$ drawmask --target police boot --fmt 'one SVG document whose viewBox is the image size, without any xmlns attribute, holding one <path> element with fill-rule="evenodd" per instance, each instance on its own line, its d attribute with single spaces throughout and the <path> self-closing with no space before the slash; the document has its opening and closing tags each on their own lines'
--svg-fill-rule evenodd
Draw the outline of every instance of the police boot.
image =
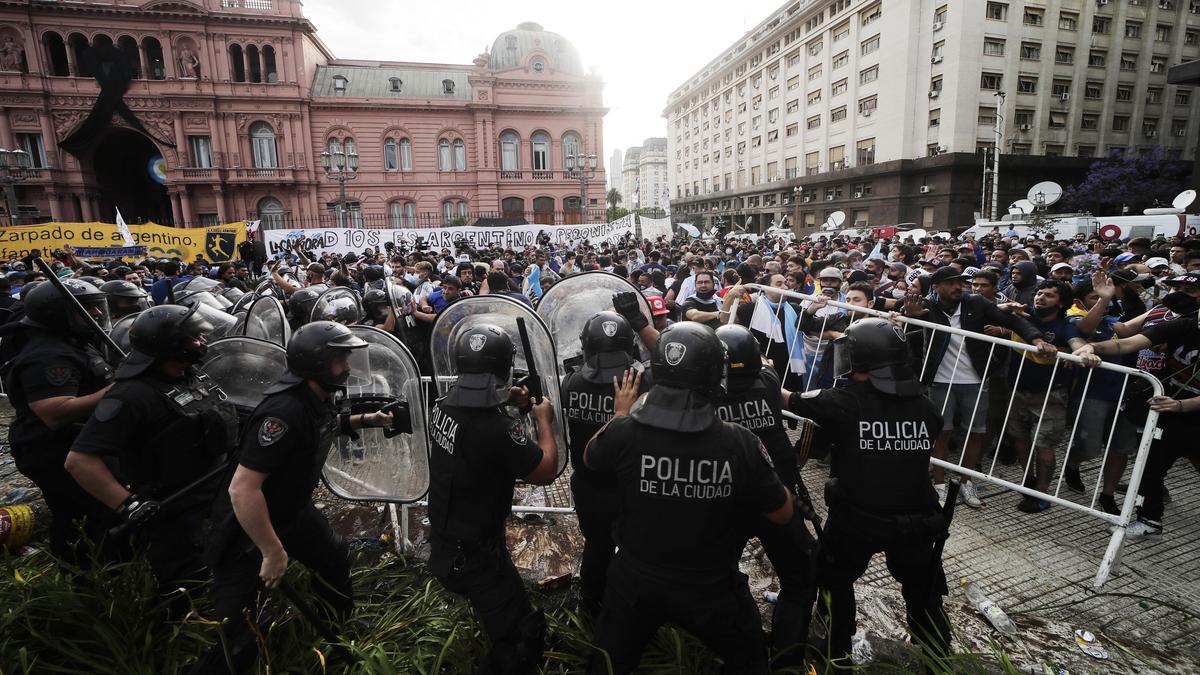
<svg viewBox="0 0 1200 675">
<path fill-rule="evenodd" d="M 774 668 L 793 668 L 801 665 L 806 656 L 808 636 L 812 613 L 812 598 L 802 599 L 787 597 L 781 593 L 774 607 L 771 624 L 771 642 L 776 655 L 774 662 Z"/>
<path fill-rule="evenodd" d="M 477 671 L 477 675 L 524 675 L 535 672 L 542 659 L 545 647 L 546 625 L 543 611 L 536 609 L 519 622 L 513 631 L 500 640 L 495 641 L 489 654 Z"/>
</svg>

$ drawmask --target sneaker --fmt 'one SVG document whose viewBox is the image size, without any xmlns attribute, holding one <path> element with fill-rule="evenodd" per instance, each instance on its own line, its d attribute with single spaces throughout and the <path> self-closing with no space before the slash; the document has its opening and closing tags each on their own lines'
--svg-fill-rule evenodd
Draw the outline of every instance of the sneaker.
<svg viewBox="0 0 1200 675">
<path fill-rule="evenodd" d="M 1101 494 L 1098 500 L 1098 504 L 1105 513 L 1116 515 L 1120 515 L 1120 509 L 1115 500 L 1115 495 L 1109 495 Z"/>
<path fill-rule="evenodd" d="M 1051 505 L 1048 501 L 1029 496 L 1025 496 L 1018 505 L 1017 509 L 1026 513 L 1039 513 L 1049 509 Z"/>
<path fill-rule="evenodd" d="M 1078 468 L 1067 466 L 1064 470 L 1065 483 L 1074 490 L 1081 492 L 1085 491 L 1085 487 Z"/>
<path fill-rule="evenodd" d="M 944 506 L 947 499 L 947 487 L 945 483 L 934 485 L 935 491 L 937 495 L 939 506 Z"/>
<path fill-rule="evenodd" d="M 1153 524 L 1139 519 L 1128 526 L 1126 530 L 1126 537 L 1130 539 L 1142 539 L 1154 536 L 1161 536 L 1162 532 L 1162 528 L 1161 524 Z"/>
<path fill-rule="evenodd" d="M 982 503 L 973 484 L 970 480 L 964 480 L 961 484 L 959 493 L 960 501 L 970 507 L 977 509 L 982 507 Z"/>
</svg>

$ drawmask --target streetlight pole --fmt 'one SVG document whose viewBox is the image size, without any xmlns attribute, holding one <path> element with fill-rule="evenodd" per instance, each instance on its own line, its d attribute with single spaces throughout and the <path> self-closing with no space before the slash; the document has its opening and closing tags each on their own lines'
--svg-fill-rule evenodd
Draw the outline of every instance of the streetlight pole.
<svg viewBox="0 0 1200 675">
<path fill-rule="evenodd" d="M 321 153 L 321 158 L 326 177 L 339 183 L 339 198 L 337 208 L 337 226 L 342 227 L 349 227 L 345 181 L 356 179 L 359 165 L 357 152 L 352 149 L 349 153 L 345 152 L 341 144 L 335 144 L 333 152 L 327 151 Z"/>
<path fill-rule="evenodd" d="M 586 224 L 587 192 L 587 183 L 596 177 L 597 158 L 595 154 L 585 154 L 581 152 L 578 156 L 573 153 L 566 155 L 566 168 L 568 173 L 574 173 L 580 184 L 580 210 L 581 224 Z"/>
<path fill-rule="evenodd" d="M 994 133 L 995 137 L 994 157 L 992 171 L 991 218 L 993 222 L 999 219 L 999 176 L 1001 148 L 1003 140 L 1004 108 L 1006 96 L 1004 92 L 998 91 L 994 93 L 997 98 Z"/>
<path fill-rule="evenodd" d="M 10 225 L 15 226 L 20 224 L 15 184 L 26 179 L 25 171 L 30 165 L 30 154 L 21 149 L 9 150 L 0 148 L 0 182 L 4 189 Z"/>
</svg>

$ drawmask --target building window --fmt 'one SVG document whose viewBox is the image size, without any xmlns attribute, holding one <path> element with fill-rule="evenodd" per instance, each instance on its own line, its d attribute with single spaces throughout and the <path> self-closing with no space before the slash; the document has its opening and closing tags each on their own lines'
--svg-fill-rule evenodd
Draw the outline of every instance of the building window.
<svg viewBox="0 0 1200 675">
<path fill-rule="evenodd" d="M 840 106 L 840 107 L 833 109 L 830 114 L 830 119 L 831 123 L 841 122 L 847 118 L 847 110 L 846 106 Z"/>
<path fill-rule="evenodd" d="M 404 202 L 394 201 L 389 204 L 390 227 L 395 228 L 408 228 L 415 227 L 416 223 L 416 207 L 414 202 Z"/>
<path fill-rule="evenodd" d="M 818 40 L 808 45 L 808 51 L 811 56 L 816 56 L 822 51 L 823 47 L 823 42 Z"/>
<path fill-rule="evenodd" d="M 347 78 L 340 76 L 335 76 L 333 79 L 333 91 L 335 96 L 342 96 L 346 94 L 348 82 Z"/>
<path fill-rule="evenodd" d="M 1142 31 L 1142 23 L 1135 21 L 1126 21 L 1125 25 L 1124 36 L 1127 38 L 1137 39 L 1141 37 Z"/>
<path fill-rule="evenodd" d="M 878 50 L 880 46 L 880 36 L 876 35 L 863 42 L 861 45 L 861 54 L 865 56 Z"/>
<path fill-rule="evenodd" d="M 390 87 L 390 91 L 398 93 L 403 91 L 403 81 L 399 78 L 393 77 L 389 79 Z M 398 203 L 393 203 L 396 204 L 398 207 Z"/>
<path fill-rule="evenodd" d="M 1160 56 L 1156 55 L 1151 57 L 1150 70 L 1151 73 L 1165 73 L 1167 68 L 1167 56 Z"/>
<path fill-rule="evenodd" d="M 935 9 L 934 20 L 935 26 L 939 24 L 943 25 L 946 23 L 948 16 L 948 7 L 944 5 Z"/>
<path fill-rule="evenodd" d="M 1008 5 L 1004 3 L 988 1 L 986 6 L 985 15 L 987 19 L 1001 21 L 1006 21 L 1008 16 Z"/>
<path fill-rule="evenodd" d="M 398 169 L 398 147 L 395 139 L 391 137 L 387 137 L 384 143 L 384 171 L 394 171 Z"/>
<path fill-rule="evenodd" d="M 871 165 L 875 163 L 875 138 L 869 138 L 857 142 L 857 155 L 856 166 L 862 166 Z"/>
<path fill-rule="evenodd" d="M 1062 64 L 1069 65 L 1074 63 L 1075 49 L 1072 47 L 1059 45 L 1056 49 L 1055 56 L 1055 62 L 1058 64 Z"/>
<path fill-rule="evenodd" d="M 933 45 L 931 55 L 931 59 L 936 60 L 942 59 L 944 55 L 945 41 L 943 40 L 937 42 Z"/>
<path fill-rule="evenodd" d="M 1093 50 L 1089 52 L 1089 60 L 1088 65 L 1091 67 L 1103 68 L 1106 64 L 1106 52 Z"/>
<path fill-rule="evenodd" d="M 996 38 L 985 38 L 983 48 L 983 52 L 985 56 L 1005 56 L 1005 51 L 1006 43 L 1004 39 Z"/>
<path fill-rule="evenodd" d="M 412 144 L 409 138 L 404 138 L 399 141 L 400 163 L 400 170 L 407 171 L 411 171 L 413 167 Z"/>
<path fill-rule="evenodd" d="M 511 131 L 506 131 L 500 135 L 501 153 L 501 171 L 520 171 L 519 148 L 519 139 L 516 133 Z"/>
<path fill-rule="evenodd" d="M 798 133 L 798 124 L 793 123 L 787 126 L 785 130 L 785 137 L 795 137 Z"/>
<path fill-rule="evenodd" d="M 820 103 L 822 94 L 821 90 L 816 90 L 808 95 L 807 103 L 811 106 Z"/>
<path fill-rule="evenodd" d="M 1052 95 L 1063 100 L 1067 100 L 1071 92 L 1071 80 L 1059 80 L 1057 79 L 1052 81 Z"/>
<path fill-rule="evenodd" d="M 61 35 L 55 32 L 48 32 L 43 35 L 42 41 L 48 63 L 49 75 L 54 76 L 70 76 L 69 63 L 67 57 L 67 50 L 66 45 Z M 137 46 L 135 42 L 133 45 L 134 63 L 137 59 Z M 141 77 L 140 72 L 133 77 Z"/>
<path fill-rule="evenodd" d="M 1023 17 L 1023 23 L 1027 26 L 1034 26 L 1039 27 L 1044 25 L 1044 10 L 1039 8 L 1026 8 Z"/>
<path fill-rule="evenodd" d="M 873 114 L 877 108 L 877 97 L 873 96 L 863 99 L 858 102 L 858 111 L 861 116 L 869 116 Z"/>
<path fill-rule="evenodd" d="M 929 112 L 928 125 L 930 127 L 935 127 L 940 126 L 940 109 L 934 109 Z"/>
<path fill-rule="evenodd" d="M 149 72 L 149 79 L 158 80 L 164 80 L 166 76 L 165 69 L 165 63 L 161 44 L 155 37 L 147 37 L 142 40 L 142 47 Z"/>
<path fill-rule="evenodd" d="M 809 69 L 808 74 L 808 80 L 813 81 L 822 77 L 822 66 L 818 65 Z"/>
<path fill-rule="evenodd" d="M 1099 115 L 1092 113 L 1086 113 L 1081 116 L 1080 127 L 1083 130 L 1099 130 Z"/>
<path fill-rule="evenodd" d="M 1190 104 L 1190 99 L 1191 91 L 1187 89 L 1177 89 L 1175 97 L 1175 101 L 1176 105 L 1186 106 Z"/>
<path fill-rule="evenodd" d="M 258 216 L 260 220 L 260 225 L 262 229 L 279 229 L 285 227 L 285 213 L 283 205 L 279 200 L 273 197 L 265 197 L 258 202 Z"/>
<path fill-rule="evenodd" d="M 1085 98 L 1092 100 L 1101 99 L 1103 95 L 1103 83 L 1094 81 L 1090 81 L 1085 84 Z"/>
<path fill-rule="evenodd" d="M 1041 46 L 1039 43 L 1023 42 L 1021 46 L 1020 58 L 1024 60 L 1040 60 L 1041 54 Z"/>
<path fill-rule="evenodd" d="M 1171 132 L 1174 137 L 1184 137 L 1187 133 L 1188 120 L 1186 119 L 1172 119 L 1171 124 Z"/>
<path fill-rule="evenodd" d="M 212 168 L 211 139 L 207 136 L 188 136 L 192 166 L 195 168 Z"/>
<path fill-rule="evenodd" d="M 1112 21 L 1111 17 L 1097 16 L 1093 16 L 1092 32 L 1095 34 L 1107 34 L 1111 33 Z"/>
<path fill-rule="evenodd" d="M 1148 137 L 1154 137 L 1157 133 L 1159 122 L 1159 118 L 1150 118 L 1148 117 L 1143 119 L 1142 126 L 1142 135 Z"/>
<path fill-rule="evenodd" d="M 1014 114 L 1014 123 L 1020 131 L 1028 127 L 1032 126 L 1034 118 L 1034 111 L 1026 109 L 1017 109 Z"/>
<path fill-rule="evenodd" d="M 1003 80 L 1003 75 L 999 73 L 992 73 L 984 72 L 981 76 L 981 81 L 980 88 L 983 90 L 994 90 L 998 91 L 1002 90 Z"/>
<path fill-rule="evenodd" d="M 847 65 L 849 61 L 848 51 L 845 51 L 833 57 L 831 65 L 832 69 L 836 70 Z"/>
<path fill-rule="evenodd" d="M 278 167 L 278 157 L 275 133 L 271 125 L 265 122 L 257 122 L 250 127 L 250 136 L 252 148 L 252 156 L 255 168 L 268 168 L 272 169 Z"/>
<path fill-rule="evenodd" d="M 1173 30 L 1173 26 L 1162 24 L 1157 24 L 1156 27 L 1155 37 L 1156 41 L 1165 42 L 1170 41 Z"/>
<path fill-rule="evenodd" d="M 451 145 L 449 139 L 441 139 L 438 144 L 438 167 L 439 171 L 447 172 L 452 170 L 453 165 L 452 160 Z"/>
<path fill-rule="evenodd" d="M 862 27 L 872 24 L 881 17 L 881 5 L 877 5 L 860 13 Z"/>
<path fill-rule="evenodd" d="M 806 120 L 806 128 L 810 130 L 816 129 L 820 127 L 821 123 L 821 118 L 819 115 L 810 117 Z"/>
<path fill-rule="evenodd" d="M 978 111 L 978 117 L 977 121 L 978 125 L 991 127 L 995 125 L 997 119 L 996 114 L 996 108 L 992 107 L 980 107 Z"/>
<path fill-rule="evenodd" d="M 791 91 L 799 87 L 800 81 L 800 76 L 793 76 L 787 80 L 787 90 Z"/>
<path fill-rule="evenodd" d="M 845 93 L 848 91 L 848 79 L 843 79 L 835 82 L 831 85 L 831 96 L 835 97 Z"/>
<path fill-rule="evenodd" d="M 943 79 L 941 75 L 932 78 L 930 85 L 930 92 L 933 93 L 940 94 L 943 88 Z"/>
<path fill-rule="evenodd" d="M 768 100 L 773 100 L 778 98 L 780 90 L 779 86 L 775 86 L 770 89 L 768 93 Z"/>
<path fill-rule="evenodd" d="M 1149 104 L 1158 104 L 1162 102 L 1162 95 L 1163 91 L 1162 88 L 1156 87 L 1148 87 L 1146 94 L 1146 102 Z"/>
<path fill-rule="evenodd" d="M 32 133 L 16 133 L 16 144 L 29 155 L 30 168 L 39 169 L 44 168 L 48 165 L 42 138 L 40 134 Z"/>
<path fill-rule="evenodd" d="M 1019 76 L 1017 90 L 1021 94 L 1033 94 L 1037 92 L 1038 78 L 1035 76 Z"/>
<path fill-rule="evenodd" d="M 1066 31 L 1076 31 L 1078 26 L 1078 20 L 1079 14 L 1075 12 L 1071 12 L 1061 11 L 1059 18 L 1059 29 Z"/>
<path fill-rule="evenodd" d="M 1192 30 L 1187 30 L 1185 33 L 1185 46 L 1200 46 L 1200 31 Z"/>
<path fill-rule="evenodd" d="M 455 82 L 451 79 L 442 79 L 442 93 L 445 95 L 453 95 L 455 92 Z"/>
<path fill-rule="evenodd" d="M 774 108 L 768 112 L 768 123 L 773 123 L 777 122 L 778 118 L 778 108 Z"/>
<path fill-rule="evenodd" d="M 1077 148 L 1077 156 L 1083 158 L 1091 158 L 1095 156 L 1095 146 L 1089 145 L 1079 145 Z"/>
<path fill-rule="evenodd" d="M 1129 84 L 1117 84 L 1116 99 L 1119 102 L 1131 102 L 1133 98 L 1133 85 Z"/>
<path fill-rule="evenodd" d="M 787 103 L 786 110 L 788 114 L 799 112 L 799 99 L 795 99 Z"/>
<path fill-rule="evenodd" d="M 1128 115 L 1114 115 L 1112 123 L 1112 130 L 1115 132 L 1129 132 L 1130 118 Z"/>
<path fill-rule="evenodd" d="M 877 66 L 873 66 L 860 72 L 860 84 L 867 84 L 878 79 L 879 67 Z"/>
<path fill-rule="evenodd" d="M 1014 155 L 1030 155 L 1032 147 L 1030 143 L 1013 143 L 1011 147 L 1011 153 Z"/>
<path fill-rule="evenodd" d="M 819 157 L 819 152 L 810 152 L 805 155 L 805 161 L 806 175 L 814 175 L 818 174 L 820 170 Z"/>
<path fill-rule="evenodd" d="M 1050 111 L 1048 125 L 1052 129 L 1061 129 L 1066 127 L 1067 123 L 1067 114 L 1059 111 Z"/>
</svg>

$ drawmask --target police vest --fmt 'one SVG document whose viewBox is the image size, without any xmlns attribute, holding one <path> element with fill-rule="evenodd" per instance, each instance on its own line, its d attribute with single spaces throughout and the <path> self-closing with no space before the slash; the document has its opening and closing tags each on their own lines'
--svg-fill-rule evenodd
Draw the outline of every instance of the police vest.
<svg viewBox="0 0 1200 675">
<path fill-rule="evenodd" d="M 29 402 L 19 382 L 23 370 L 29 368 L 46 368 L 48 363 L 66 361 L 81 375 L 76 396 L 84 396 L 98 391 L 112 381 L 114 373 L 98 351 L 66 336 L 26 327 L 23 331 L 6 333 L 4 340 L 16 344 L 17 352 L 5 363 L 0 365 L 5 381 L 5 390 L 16 413 L 16 417 L 10 426 L 9 443 L 14 446 L 50 445 L 67 447 L 82 428 L 82 421 L 57 430 L 50 430 L 29 408 Z M 45 377 L 51 379 L 58 375 L 49 371 Z"/>
<path fill-rule="evenodd" d="M 592 471 L 583 462 L 584 451 L 588 443 L 598 430 L 611 419 L 614 413 L 614 390 L 611 383 L 600 383 L 589 381 L 577 370 L 567 374 L 562 383 L 563 414 L 567 421 L 570 437 L 570 459 L 574 475 L 577 479 L 589 481 L 593 487 L 613 491 L 618 488 L 613 474 Z M 644 393 L 649 387 L 649 376 L 644 374 L 640 389 Z"/>
<path fill-rule="evenodd" d="M 781 383 L 778 376 L 772 368 L 764 366 L 753 384 L 745 389 L 729 392 L 716 406 L 717 415 L 723 421 L 737 424 L 753 432 L 764 445 L 771 457 L 777 474 L 786 486 L 794 483 L 797 461 L 791 444 L 783 427 L 780 400 Z"/>
</svg>

